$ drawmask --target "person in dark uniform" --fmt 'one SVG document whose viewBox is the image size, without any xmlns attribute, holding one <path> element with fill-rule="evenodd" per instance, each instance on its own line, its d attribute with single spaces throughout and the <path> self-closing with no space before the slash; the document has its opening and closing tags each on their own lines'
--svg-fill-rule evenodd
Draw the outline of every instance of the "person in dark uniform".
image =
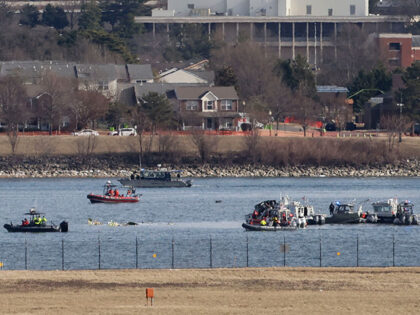
<svg viewBox="0 0 420 315">
<path fill-rule="evenodd" d="M 331 203 L 329 207 L 330 215 L 332 215 L 334 211 L 334 205 L 331 201 Z"/>
</svg>

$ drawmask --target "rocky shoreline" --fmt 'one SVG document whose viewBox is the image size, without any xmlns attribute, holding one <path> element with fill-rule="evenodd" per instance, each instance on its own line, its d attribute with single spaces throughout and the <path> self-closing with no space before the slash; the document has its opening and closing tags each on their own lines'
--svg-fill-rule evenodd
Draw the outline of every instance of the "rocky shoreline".
<svg viewBox="0 0 420 315">
<path fill-rule="evenodd" d="M 197 178 L 210 177 L 411 177 L 420 176 L 420 161 L 416 160 L 407 160 L 392 164 L 368 166 L 291 166 L 278 167 L 261 165 L 240 165 L 224 166 L 208 164 L 201 165 L 197 164 L 191 165 L 163 165 L 169 169 L 182 169 L 182 177 L 193 177 Z M 31 160 L 23 161 L 19 163 L 6 163 L 4 159 L 0 163 L 0 178 L 101 178 L 126 177 L 139 168 L 130 163 L 103 163 L 103 161 L 92 161 L 86 165 L 82 163 L 76 163 L 72 160 L 66 161 L 52 161 L 44 162 Z M 116 167 L 111 165 L 119 165 Z"/>
</svg>

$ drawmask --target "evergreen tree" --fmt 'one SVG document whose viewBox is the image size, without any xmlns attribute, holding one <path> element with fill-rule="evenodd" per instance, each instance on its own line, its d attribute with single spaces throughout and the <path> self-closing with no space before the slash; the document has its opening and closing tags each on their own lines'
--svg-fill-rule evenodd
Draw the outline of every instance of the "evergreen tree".
<svg viewBox="0 0 420 315">
<path fill-rule="evenodd" d="M 30 26 L 31 28 L 39 24 L 39 13 L 38 9 L 34 6 L 30 5 L 25 5 L 22 10 L 21 15 L 21 17 L 19 21 L 20 24 Z"/>
<path fill-rule="evenodd" d="M 57 29 L 62 29 L 67 26 L 69 25 L 66 14 L 63 9 L 64 8 L 52 6 L 51 4 L 48 4 L 45 9 L 42 15 L 42 23 L 45 25 L 53 27 Z"/>
<path fill-rule="evenodd" d="M 216 71 L 216 77 L 215 82 L 217 86 L 233 86 L 237 87 L 238 81 L 233 69 L 231 66 L 224 66 L 224 67 Z"/>
<path fill-rule="evenodd" d="M 349 90 L 349 95 L 352 95 L 356 93 L 361 92 L 353 97 L 352 98 L 354 101 L 353 108 L 355 112 L 360 112 L 367 101 L 372 97 L 382 92 L 386 92 L 390 90 L 392 86 L 392 76 L 390 72 L 386 70 L 383 65 L 378 65 L 369 72 L 361 71 L 358 73 L 357 77 L 353 80 L 348 88 Z"/>
<path fill-rule="evenodd" d="M 416 62 L 411 66 L 407 68 L 402 77 L 405 84 L 405 88 L 399 91 L 396 96 L 396 100 L 398 103 L 402 102 L 403 106 L 402 110 L 414 121 L 420 121 L 420 62 Z"/>
<path fill-rule="evenodd" d="M 93 30 L 100 29 L 101 27 L 101 10 L 97 5 L 93 3 L 88 3 L 90 4 L 84 4 L 81 8 L 81 14 L 78 21 L 79 29 L 84 30 Z"/>
</svg>

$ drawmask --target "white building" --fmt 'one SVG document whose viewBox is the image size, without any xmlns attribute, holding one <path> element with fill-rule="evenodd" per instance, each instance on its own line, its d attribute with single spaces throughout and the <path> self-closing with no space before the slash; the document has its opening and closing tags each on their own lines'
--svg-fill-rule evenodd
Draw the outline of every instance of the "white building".
<svg viewBox="0 0 420 315">
<path fill-rule="evenodd" d="M 368 16 L 369 0 L 269 0 L 168 0 L 168 11 L 175 12 L 175 16 L 202 16 L 215 15 L 238 16 L 329 16 L 343 17 L 354 16 Z"/>
</svg>

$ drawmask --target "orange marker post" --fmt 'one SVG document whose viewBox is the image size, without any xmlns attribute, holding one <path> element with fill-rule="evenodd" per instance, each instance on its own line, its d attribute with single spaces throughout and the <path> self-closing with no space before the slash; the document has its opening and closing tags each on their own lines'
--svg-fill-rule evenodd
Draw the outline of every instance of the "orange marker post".
<svg viewBox="0 0 420 315">
<path fill-rule="evenodd" d="M 154 290 L 153 288 L 146 288 L 146 293 L 147 304 L 148 306 L 149 297 L 151 301 L 151 306 L 153 306 Z"/>
</svg>

